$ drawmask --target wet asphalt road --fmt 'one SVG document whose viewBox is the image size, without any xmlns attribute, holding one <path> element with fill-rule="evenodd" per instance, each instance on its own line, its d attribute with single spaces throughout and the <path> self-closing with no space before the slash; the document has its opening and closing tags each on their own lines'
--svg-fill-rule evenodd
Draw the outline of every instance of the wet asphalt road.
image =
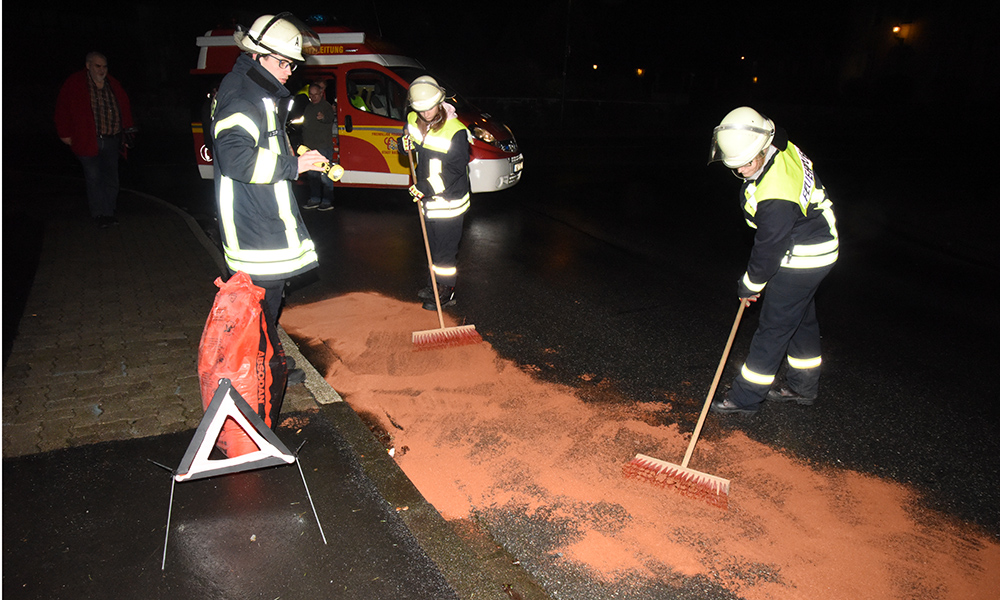
<svg viewBox="0 0 1000 600">
<path fill-rule="evenodd" d="M 4 596 L 23 598 L 118 598 L 123 600 L 237 598 L 343 598 L 455 599 L 459 597 L 366 475 L 355 451 L 340 430 L 324 417 L 299 414 L 294 425 L 280 432 L 282 436 L 325 441 L 306 445 L 299 463 L 305 474 L 293 467 L 241 473 L 195 481 L 172 488 L 168 474 L 150 463 L 180 457 L 191 442 L 191 431 L 145 438 L 97 444 L 22 457 L 9 463 L 14 475 L 5 481 L 4 536 L 17 551 L 5 552 Z M 307 480 L 324 531 L 318 529 L 303 479 Z M 164 537 L 164 522 L 170 514 L 170 537 Z M 57 483 L 36 473 L 59 474 Z"/>
</svg>

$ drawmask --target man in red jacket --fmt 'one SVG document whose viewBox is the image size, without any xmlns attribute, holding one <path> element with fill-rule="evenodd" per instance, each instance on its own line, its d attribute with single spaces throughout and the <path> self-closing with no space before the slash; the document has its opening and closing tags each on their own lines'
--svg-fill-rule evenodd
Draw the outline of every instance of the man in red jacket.
<svg viewBox="0 0 1000 600">
<path fill-rule="evenodd" d="M 119 82 L 108 74 L 108 61 L 102 53 L 92 52 L 86 56 L 85 69 L 70 76 L 62 86 L 56 103 L 55 122 L 59 138 L 72 149 L 83 165 L 90 213 L 99 227 L 105 228 L 118 222 L 114 215 L 119 188 L 118 159 L 124 131 L 134 126 L 128 97 Z"/>
</svg>

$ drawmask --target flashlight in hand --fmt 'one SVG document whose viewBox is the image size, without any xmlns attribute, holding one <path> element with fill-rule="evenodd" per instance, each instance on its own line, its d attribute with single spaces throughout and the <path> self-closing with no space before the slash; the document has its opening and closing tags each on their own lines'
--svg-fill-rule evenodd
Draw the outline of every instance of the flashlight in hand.
<svg viewBox="0 0 1000 600">
<path fill-rule="evenodd" d="M 345 171 L 342 166 L 336 163 L 326 162 L 318 162 L 313 165 L 321 167 L 321 171 L 334 182 L 339 181 L 343 176 Z M 297 149 L 297 152 L 300 156 L 311 149 L 301 144 Z"/>
</svg>

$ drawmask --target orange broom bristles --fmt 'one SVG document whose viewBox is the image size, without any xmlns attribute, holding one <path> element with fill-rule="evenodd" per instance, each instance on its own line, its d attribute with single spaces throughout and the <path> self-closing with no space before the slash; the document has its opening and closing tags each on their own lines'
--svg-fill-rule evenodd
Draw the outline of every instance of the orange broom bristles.
<svg viewBox="0 0 1000 600">
<path fill-rule="evenodd" d="M 664 488 L 670 488 L 687 497 L 703 501 L 713 506 L 723 509 L 728 508 L 729 480 L 708 474 L 638 453 L 623 469 L 623 475 L 627 478 L 635 479 Z"/>
<path fill-rule="evenodd" d="M 475 325 L 466 325 L 453 327 L 445 327 L 437 329 L 412 332 L 412 342 L 417 350 L 426 350 L 474 344 L 482 342 L 481 336 L 475 329 Z"/>
<path fill-rule="evenodd" d="M 691 458 L 714 395 L 743 313 L 749 302 L 742 298 L 724 350 L 694 431 L 688 445 L 681 466 L 638 453 L 623 469 L 623 476 L 648 482 L 663 488 L 670 487 L 686 496 L 703 501 L 723 509 L 727 509 L 730 480 L 697 471 L 687 467 Z"/>
</svg>

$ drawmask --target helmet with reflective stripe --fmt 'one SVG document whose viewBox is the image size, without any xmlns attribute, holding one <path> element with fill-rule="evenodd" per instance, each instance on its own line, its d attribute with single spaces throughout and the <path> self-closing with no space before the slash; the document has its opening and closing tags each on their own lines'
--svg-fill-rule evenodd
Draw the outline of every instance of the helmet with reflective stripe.
<svg viewBox="0 0 1000 600">
<path fill-rule="evenodd" d="M 275 54 L 296 61 L 304 61 L 303 53 L 315 53 L 319 45 L 318 36 L 299 22 L 288 12 L 275 15 L 263 15 L 257 18 L 248 30 L 240 26 L 233 35 L 238 47 L 247 52 L 264 55 Z"/>
<path fill-rule="evenodd" d="M 408 94 L 408 99 L 411 106 L 415 111 L 420 112 L 426 111 L 432 109 L 443 101 L 445 95 L 444 90 L 433 77 L 425 75 L 417 78 L 411 83 Z"/>
<path fill-rule="evenodd" d="M 750 107 L 740 107 L 728 113 L 714 131 L 709 163 L 720 160 L 729 168 L 739 168 L 748 163 L 771 144 L 775 130 L 774 123 Z"/>
</svg>

